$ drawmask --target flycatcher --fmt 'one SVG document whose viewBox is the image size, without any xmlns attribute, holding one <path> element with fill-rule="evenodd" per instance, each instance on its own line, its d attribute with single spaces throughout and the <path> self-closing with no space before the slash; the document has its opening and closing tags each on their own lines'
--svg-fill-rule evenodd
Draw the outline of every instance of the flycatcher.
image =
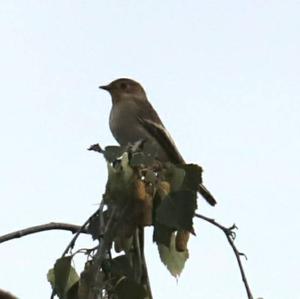
<svg viewBox="0 0 300 299">
<path fill-rule="evenodd" d="M 176 164 L 181 164 L 185 163 L 174 142 L 170 135 L 164 126 L 157 113 L 148 100 L 145 92 L 142 86 L 137 82 L 133 80 L 125 78 L 115 80 L 107 85 L 98 87 L 109 92 L 112 99 L 112 108 L 110 113 L 109 122 L 110 129 L 114 137 L 122 147 L 140 140 L 145 140 L 145 146 L 155 154 L 156 158 L 162 162 L 170 162 Z M 204 185 L 200 184 L 198 188 L 199 193 L 206 199 L 208 203 L 214 206 L 217 202 Z"/>
</svg>

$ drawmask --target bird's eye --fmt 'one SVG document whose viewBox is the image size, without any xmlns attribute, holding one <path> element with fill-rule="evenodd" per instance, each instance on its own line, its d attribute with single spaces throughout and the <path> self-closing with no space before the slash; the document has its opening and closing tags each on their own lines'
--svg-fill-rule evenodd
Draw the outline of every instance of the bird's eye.
<svg viewBox="0 0 300 299">
<path fill-rule="evenodd" d="M 126 88 L 127 90 L 127 84 L 125 83 L 121 83 L 120 85 L 121 89 L 125 90 Z"/>
</svg>

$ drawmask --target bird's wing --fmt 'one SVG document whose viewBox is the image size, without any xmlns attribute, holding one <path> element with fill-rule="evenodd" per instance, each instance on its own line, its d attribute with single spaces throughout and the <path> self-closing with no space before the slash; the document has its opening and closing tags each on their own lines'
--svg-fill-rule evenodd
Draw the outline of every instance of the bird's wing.
<svg viewBox="0 0 300 299">
<path fill-rule="evenodd" d="M 177 164 L 178 163 L 184 163 L 184 159 L 179 152 L 172 138 L 164 126 L 158 115 L 149 102 L 147 102 L 148 107 L 140 110 L 138 116 L 138 120 L 148 133 L 153 136 L 165 151 L 169 158 L 170 162 Z"/>
<path fill-rule="evenodd" d="M 170 162 L 172 162 L 176 164 L 179 163 L 185 163 L 184 160 L 177 149 L 171 137 L 163 125 L 148 119 L 144 119 L 140 118 L 139 119 L 140 122 L 149 133 L 150 134 L 156 138 L 156 139 L 164 149 L 167 153 L 169 158 L 170 158 Z M 217 203 L 215 199 L 202 183 L 198 185 L 198 192 L 206 199 L 209 204 L 213 206 Z"/>
<path fill-rule="evenodd" d="M 175 164 L 185 163 L 183 158 L 179 152 L 173 140 L 168 132 L 165 128 L 157 113 L 153 108 L 151 104 L 148 101 L 143 103 L 143 106 L 139 105 L 138 114 L 138 120 L 141 124 L 151 136 L 153 136 L 166 152 L 169 158 L 169 161 Z M 198 187 L 198 191 L 213 207 L 216 203 L 216 201 L 211 194 L 201 182 Z"/>
</svg>

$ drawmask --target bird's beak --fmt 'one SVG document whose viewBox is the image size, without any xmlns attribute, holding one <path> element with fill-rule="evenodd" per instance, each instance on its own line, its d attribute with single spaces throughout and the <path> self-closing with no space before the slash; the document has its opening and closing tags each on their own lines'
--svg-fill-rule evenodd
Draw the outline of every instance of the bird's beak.
<svg viewBox="0 0 300 299">
<path fill-rule="evenodd" d="M 108 85 L 99 86 L 99 88 L 107 91 L 110 91 L 110 84 Z"/>
</svg>

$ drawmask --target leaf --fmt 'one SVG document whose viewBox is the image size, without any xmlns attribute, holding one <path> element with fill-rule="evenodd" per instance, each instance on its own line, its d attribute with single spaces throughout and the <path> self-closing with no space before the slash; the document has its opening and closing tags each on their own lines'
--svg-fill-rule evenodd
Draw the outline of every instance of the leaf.
<svg viewBox="0 0 300 299">
<path fill-rule="evenodd" d="M 115 287 L 115 291 L 118 299 L 146 299 L 147 297 L 147 293 L 143 286 L 125 277 L 121 277 L 117 282 Z"/>
<path fill-rule="evenodd" d="M 177 191 L 180 190 L 184 181 L 185 175 L 185 170 L 181 168 L 177 167 L 173 164 L 169 163 L 166 163 L 167 168 L 165 172 L 165 179 L 170 183 L 172 192 L 173 191 Z"/>
<path fill-rule="evenodd" d="M 129 278 L 132 279 L 134 278 L 134 275 L 132 267 L 131 268 L 130 262 L 127 256 L 125 255 L 121 255 L 111 260 L 111 272 L 114 274 L 119 274 L 124 275 Z"/>
<path fill-rule="evenodd" d="M 99 144 L 95 144 L 91 145 L 88 149 L 90 151 L 95 151 L 101 153 L 103 153 L 104 152 L 100 146 Z"/>
<path fill-rule="evenodd" d="M 51 285 L 52 289 L 56 288 L 55 287 L 55 280 L 54 269 L 52 268 L 53 269 L 49 269 L 47 275 L 47 279 L 48 281 Z"/>
<path fill-rule="evenodd" d="M 170 245 L 171 237 L 173 232 L 175 230 L 164 225 L 159 223 L 155 223 L 154 225 L 153 240 L 155 242 L 158 244 L 162 244 L 169 248 Z"/>
<path fill-rule="evenodd" d="M 133 171 L 130 165 L 129 164 L 129 156 L 127 152 L 125 152 L 122 157 L 121 162 L 121 168 L 123 179 L 126 185 L 127 183 L 128 185 L 128 180 L 132 179 Z"/>
<path fill-rule="evenodd" d="M 75 269 L 71 266 L 72 256 L 67 256 L 69 257 L 65 257 L 58 259 L 54 267 L 54 271 L 55 277 L 56 287 L 61 288 L 59 289 L 63 290 L 65 294 L 79 279 L 79 277 Z"/>
<path fill-rule="evenodd" d="M 78 291 L 79 287 L 79 281 L 78 281 L 67 291 L 66 298 L 67 299 L 79 299 Z"/>
<path fill-rule="evenodd" d="M 156 221 L 170 228 L 178 230 L 180 229 L 187 230 L 193 233 L 193 219 L 194 213 L 197 207 L 196 200 L 196 192 L 188 190 L 173 192 L 166 196 L 158 207 L 156 211 Z"/>
<path fill-rule="evenodd" d="M 184 164 L 177 166 L 185 170 L 185 177 L 183 183 L 183 189 L 188 189 L 196 191 L 198 190 L 198 186 L 202 183 L 202 174 L 203 170 L 202 169 L 199 165 L 193 164 Z"/>
<path fill-rule="evenodd" d="M 81 272 L 80 277 L 78 291 L 78 297 L 81 299 L 85 299 L 89 297 L 89 295 L 91 287 L 93 281 L 93 277 L 92 266 L 90 261 L 87 261 L 84 268 L 84 271 Z"/>
<path fill-rule="evenodd" d="M 118 252 L 124 251 L 125 253 L 129 252 L 132 247 L 133 239 L 132 234 L 130 237 L 126 238 L 126 235 L 130 234 L 126 232 L 131 232 L 133 228 L 127 223 L 124 228 L 125 235 L 125 237 L 123 232 L 119 235 L 114 239 L 114 248 L 117 254 Z M 119 232 L 120 234 L 120 231 Z"/>
<path fill-rule="evenodd" d="M 137 153 L 133 153 L 131 159 L 130 158 L 130 163 L 131 167 L 137 167 L 142 165 L 148 167 L 146 166 L 151 166 L 153 165 L 155 160 L 154 159 L 152 156 L 148 155 L 147 155 L 143 152 L 135 152 Z"/>
<path fill-rule="evenodd" d="M 105 146 L 104 155 L 105 159 L 109 162 L 112 162 L 116 160 L 121 157 L 124 152 L 124 148 L 119 146 L 107 146 L 106 148 Z"/>
<path fill-rule="evenodd" d="M 100 221 L 99 212 L 98 212 L 91 218 L 87 227 L 87 232 L 92 236 L 93 240 L 99 239 L 100 238 L 102 233 L 103 233 L 104 228 L 102 228 L 100 226 Z M 108 219 L 108 213 L 109 212 L 105 211 L 103 213 L 102 211 L 103 222 L 106 223 Z M 102 229 L 102 231 L 100 230 Z"/>
<path fill-rule="evenodd" d="M 84 299 L 91 298 L 90 296 L 94 293 L 95 289 L 99 289 L 101 290 L 104 286 L 104 282 L 105 274 L 101 271 L 96 272 L 98 271 L 93 266 L 91 261 L 87 261 L 85 264 L 84 271 L 81 272 L 80 277 L 78 289 L 78 295 L 79 299 Z M 97 279 L 95 281 L 95 275 Z"/>
<path fill-rule="evenodd" d="M 150 183 L 154 185 L 157 181 L 157 175 L 154 171 L 150 170 L 147 170 L 145 173 L 145 181 L 148 183 Z"/>
<path fill-rule="evenodd" d="M 164 245 L 161 245 L 163 244 L 158 245 L 158 249 L 161 260 L 165 265 L 171 274 L 172 275 L 176 278 L 180 275 L 184 267 L 185 263 L 189 256 L 188 250 L 186 250 L 182 252 L 178 252 L 175 247 L 175 233 L 173 233 L 171 238 L 171 242 L 169 248 Z"/>
<path fill-rule="evenodd" d="M 66 294 L 71 287 L 79 280 L 79 277 L 74 268 L 71 266 L 72 256 L 68 256 L 57 259 L 53 269 L 49 270 L 48 274 L 47 275 L 48 280 L 51 284 L 52 287 L 61 299 L 67 298 Z"/>
</svg>

